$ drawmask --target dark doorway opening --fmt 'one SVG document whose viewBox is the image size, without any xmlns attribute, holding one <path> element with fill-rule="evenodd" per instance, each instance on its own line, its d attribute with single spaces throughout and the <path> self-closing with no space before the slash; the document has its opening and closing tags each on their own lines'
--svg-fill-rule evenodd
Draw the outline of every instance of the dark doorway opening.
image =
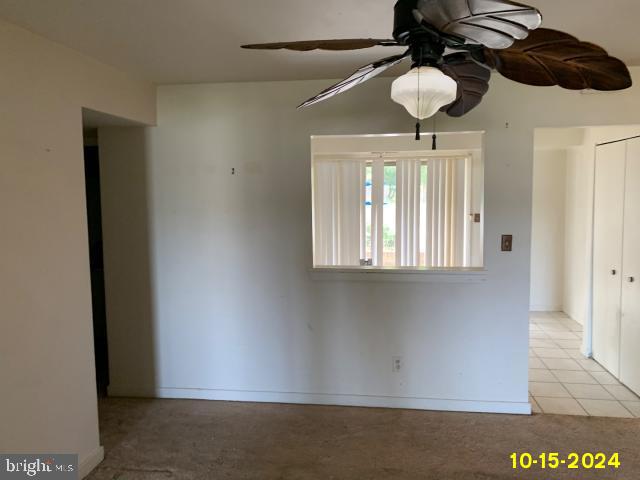
<svg viewBox="0 0 640 480">
<path fill-rule="evenodd" d="M 84 152 L 86 193 L 90 263 L 94 341 L 97 392 L 99 397 L 106 397 L 109 384 L 109 371 L 106 310 L 103 250 L 102 217 L 100 179 L 100 169 L 99 150 L 97 145 L 89 145 L 85 143 Z"/>
</svg>

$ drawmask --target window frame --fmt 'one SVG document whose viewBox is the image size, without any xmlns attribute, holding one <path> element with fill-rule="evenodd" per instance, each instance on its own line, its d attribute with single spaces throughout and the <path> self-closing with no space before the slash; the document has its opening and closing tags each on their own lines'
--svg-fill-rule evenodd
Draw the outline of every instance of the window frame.
<svg viewBox="0 0 640 480">
<path fill-rule="evenodd" d="M 437 150 L 418 150 L 363 152 L 354 151 L 344 152 L 314 152 L 314 140 L 330 138 L 373 138 L 410 137 L 404 134 L 392 135 L 324 136 L 312 136 L 311 174 L 312 216 L 312 262 L 308 270 L 314 279 L 321 280 L 360 281 L 364 280 L 377 281 L 398 281 L 452 283 L 477 283 L 485 281 L 487 272 L 484 260 L 484 187 L 485 163 L 484 132 L 452 132 L 444 135 L 455 135 L 476 134 L 481 135 L 482 141 L 476 148 L 468 148 Z M 474 178 L 472 189 L 479 187 L 480 192 L 476 210 L 480 213 L 479 232 L 479 258 L 482 266 L 464 267 L 437 267 L 415 266 L 410 267 L 353 265 L 349 266 L 327 266 L 315 264 L 316 249 L 315 244 L 316 215 L 315 174 L 314 164 L 318 159 L 333 160 L 357 159 L 364 161 L 368 167 L 375 160 L 383 159 L 385 166 L 390 165 L 396 166 L 399 159 L 419 159 L 422 166 L 431 158 L 452 158 L 454 157 L 468 157 L 473 159 L 472 164 Z M 475 169 L 480 168 L 480 173 Z M 475 190 L 471 195 L 476 195 Z"/>
</svg>

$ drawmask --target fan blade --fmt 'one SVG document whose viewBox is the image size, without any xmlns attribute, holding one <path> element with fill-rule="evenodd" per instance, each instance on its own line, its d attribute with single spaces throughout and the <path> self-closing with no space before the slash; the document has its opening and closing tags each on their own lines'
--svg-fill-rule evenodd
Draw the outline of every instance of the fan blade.
<svg viewBox="0 0 640 480">
<path fill-rule="evenodd" d="M 542 17 L 539 11 L 535 8 L 508 0 L 417 0 L 417 17 L 427 23 L 448 34 L 464 38 L 471 43 L 480 44 L 493 49 L 509 48 L 515 41 L 527 38 L 531 30 L 537 29 L 542 24 Z"/>
<path fill-rule="evenodd" d="M 338 40 L 319 40 L 275 43 L 244 45 L 241 47 L 245 49 L 270 50 L 278 50 L 282 49 L 305 52 L 303 51 L 322 50 L 337 51 L 356 50 L 370 48 L 376 46 L 400 46 L 395 40 L 377 39 L 340 39 Z"/>
<path fill-rule="evenodd" d="M 531 34 L 530 38 L 515 43 L 512 48 L 504 50 L 495 50 L 485 49 L 485 55 L 488 65 L 510 79 L 520 83 L 536 86 L 552 86 L 557 85 L 563 88 L 574 90 L 591 89 L 605 91 L 623 90 L 632 86 L 632 79 L 628 69 L 622 61 L 609 55 L 605 50 L 596 45 L 580 41 L 567 33 L 548 29 L 539 29 Z"/>
<path fill-rule="evenodd" d="M 297 107 L 300 108 L 310 106 L 344 92 L 382 73 L 388 69 L 400 63 L 407 58 L 411 56 L 411 49 L 403 54 L 392 56 L 362 67 L 355 72 L 349 77 L 323 91 L 314 97 L 311 98 Z"/>
<path fill-rule="evenodd" d="M 442 72 L 454 79 L 458 84 L 458 98 L 452 103 L 442 108 L 441 111 L 446 112 L 449 116 L 456 117 L 461 117 L 479 105 L 489 89 L 489 82 L 491 75 L 491 71 L 488 67 L 481 65 L 472 59 L 468 53 L 457 53 L 444 57 L 444 64 L 442 68 Z"/>
</svg>

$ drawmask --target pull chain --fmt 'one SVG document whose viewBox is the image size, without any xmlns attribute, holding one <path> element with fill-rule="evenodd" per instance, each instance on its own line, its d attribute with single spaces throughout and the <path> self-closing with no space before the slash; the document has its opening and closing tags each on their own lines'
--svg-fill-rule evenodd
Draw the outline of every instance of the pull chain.
<svg viewBox="0 0 640 480">
<path fill-rule="evenodd" d="M 432 146 L 432 150 L 437 150 L 437 143 L 436 124 L 436 118 L 434 115 L 433 122 L 433 127 Z"/>
<path fill-rule="evenodd" d="M 418 67 L 418 87 L 417 112 L 417 116 L 416 121 L 417 119 L 416 128 L 416 134 L 415 138 L 416 142 L 421 140 L 421 134 L 420 111 L 420 73 L 421 61 Z"/>
</svg>

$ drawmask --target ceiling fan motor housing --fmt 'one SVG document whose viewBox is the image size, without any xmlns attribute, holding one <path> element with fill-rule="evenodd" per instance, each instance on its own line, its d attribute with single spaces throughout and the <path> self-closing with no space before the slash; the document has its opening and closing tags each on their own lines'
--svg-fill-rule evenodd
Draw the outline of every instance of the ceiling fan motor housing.
<svg viewBox="0 0 640 480">
<path fill-rule="evenodd" d="M 414 11 L 416 7 L 416 0 L 398 0 L 394 8 L 394 25 L 393 36 L 399 43 L 407 45 L 410 43 L 410 33 L 420 29 L 420 25 L 416 18 L 415 19 Z"/>
<path fill-rule="evenodd" d="M 445 42 L 434 32 L 424 26 L 416 17 L 415 13 L 417 0 L 398 0 L 394 8 L 395 12 L 393 36 L 395 40 L 404 45 L 410 46 L 412 51 L 412 59 L 414 67 L 425 66 L 438 66 L 442 63 L 442 59 L 445 49 Z"/>
</svg>

